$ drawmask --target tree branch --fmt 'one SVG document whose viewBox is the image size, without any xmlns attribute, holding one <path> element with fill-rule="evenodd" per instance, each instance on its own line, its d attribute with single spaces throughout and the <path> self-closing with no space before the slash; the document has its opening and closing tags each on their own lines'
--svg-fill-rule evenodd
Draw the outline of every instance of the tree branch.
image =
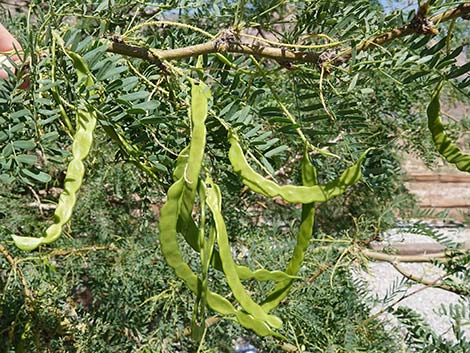
<svg viewBox="0 0 470 353">
<path fill-rule="evenodd" d="M 139 58 L 161 66 L 164 60 L 177 60 L 206 54 L 221 53 L 233 53 L 256 56 L 280 61 L 313 63 L 322 64 L 326 62 L 338 65 L 345 63 L 351 58 L 353 49 L 351 48 L 345 50 L 338 55 L 332 54 L 332 50 L 321 53 L 295 50 L 289 50 L 285 48 L 241 43 L 237 38 L 235 33 L 235 38 L 228 36 L 222 36 L 214 40 L 200 44 L 180 48 L 163 50 L 159 49 L 151 49 L 130 45 L 122 41 L 110 41 L 107 51 L 127 56 Z M 413 20 L 407 25 L 402 27 L 393 29 L 365 40 L 355 48 L 356 52 L 363 51 L 378 47 L 395 39 L 414 34 L 436 34 L 437 30 L 434 25 L 458 18 L 470 20 L 470 3 L 464 3 L 454 8 L 429 18 L 417 14 Z"/>
<path fill-rule="evenodd" d="M 434 25 L 458 18 L 462 18 L 468 21 L 470 14 L 470 3 L 464 3 L 453 9 L 448 10 L 440 14 L 429 18 L 422 16 L 419 10 L 417 14 L 408 25 L 388 31 L 363 41 L 361 44 L 356 47 L 356 52 L 358 53 L 372 48 L 379 47 L 389 42 L 399 38 L 414 34 L 433 35 L 437 34 L 438 32 Z M 341 64 L 349 60 L 352 54 L 352 47 L 342 53 L 331 62 L 337 65 Z"/>
<path fill-rule="evenodd" d="M 123 55 L 142 59 L 159 65 L 163 60 L 175 60 L 188 58 L 206 54 L 217 53 L 222 53 L 226 52 L 257 56 L 280 61 L 292 61 L 316 63 L 320 54 L 303 51 L 294 51 L 281 48 L 277 48 L 258 45 L 260 46 L 237 43 L 226 43 L 226 45 L 219 44 L 217 40 L 195 45 L 181 48 L 164 50 L 150 49 L 129 45 L 122 42 L 111 42 L 107 51 Z"/>
<path fill-rule="evenodd" d="M 437 243 L 426 242 L 406 243 L 396 242 L 394 243 L 386 244 L 376 243 L 370 244 L 370 248 L 375 251 L 383 252 L 389 250 L 389 253 L 392 253 L 400 255 L 413 255 L 432 254 L 445 252 L 447 249 L 444 245 Z M 459 251 L 466 251 L 470 250 L 470 241 L 464 241 L 466 242 L 459 243 L 456 247 Z"/>
<path fill-rule="evenodd" d="M 413 255 L 402 255 L 388 254 L 381 252 L 365 249 L 360 249 L 360 252 L 365 256 L 373 260 L 389 262 L 432 262 L 434 261 L 447 262 L 452 255 L 452 251 L 444 251 L 436 253 Z M 461 257 L 469 254 L 470 250 L 455 250 L 456 256 Z"/>
<path fill-rule="evenodd" d="M 424 279 L 406 271 L 396 262 L 390 262 L 391 265 L 403 276 L 413 281 L 424 285 L 430 287 L 438 288 L 454 293 L 461 295 L 468 295 L 469 291 L 464 288 L 459 288 L 450 286 L 440 282 L 432 281 Z"/>
</svg>

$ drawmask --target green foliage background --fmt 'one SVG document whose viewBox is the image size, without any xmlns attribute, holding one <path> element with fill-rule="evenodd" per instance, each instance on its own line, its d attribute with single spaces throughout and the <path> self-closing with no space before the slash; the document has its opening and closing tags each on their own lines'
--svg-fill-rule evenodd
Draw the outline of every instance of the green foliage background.
<svg viewBox="0 0 470 353">
<path fill-rule="evenodd" d="M 69 1 L 31 2 L 26 13 L 2 20 L 21 42 L 30 60 L 30 90 L 19 90 L 20 80 L 0 81 L 0 120 L 1 242 L 15 258 L 35 298 L 33 311 L 26 303 L 21 279 L 4 258 L 0 258 L 0 343 L 0 352 L 194 352 L 199 347 L 183 334 L 191 319 L 193 297 L 168 267 L 159 253 L 157 227 L 159 207 L 169 186 L 176 156 L 189 140 L 189 87 L 186 76 L 200 77 L 212 87 L 213 99 L 207 125 L 209 133 L 205 162 L 224 191 L 224 213 L 235 252 L 249 265 L 280 269 L 287 262 L 299 216 L 299 209 L 263 199 L 246 191 L 228 164 L 226 131 L 221 122 L 237 128 L 254 167 L 282 183 L 299 183 L 299 169 L 294 162 L 304 147 L 295 131 L 299 126 L 312 146 L 336 154 L 339 158 L 317 154 L 314 159 L 322 183 L 333 179 L 366 149 L 373 146 L 363 169 L 364 180 L 340 197 L 318 207 L 315 240 L 292 294 L 276 313 L 285 320 L 284 333 L 292 343 L 314 352 L 398 352 L 402 340 L 397 332 L 385 331 L 377 320 L 367 320 L 372 300 L 352 282 L 348 269 L 354 257 L 344 255 L 326 240 L 336 239 L 351 245 L 365 243 L 394 224 L 397 209 L 405 216 L 414 202 L 405 192 L 400 167 L 400 151 L 414 151 L 430 165 L 436 157 L 426 125 L 424 109 L 438 80 L 448 80 L 446 95 L 468 103 L 470 77 L 456 62 L 456 54 L 464 53 L 468 59 L 468 29 L 463 21 L 456 21 L 449 37 L 449 23 L 442 24 L 436 37 L 417 35 L 402 38 L 378 49 L 354 54 L 349 63 L 322 75 L 316 64 L 284 63 L 225 53 L 226 61 L 215 55 L 203 56 L 203 73 L 195 68 L 197 58 L 168 62 L 162 67 L 108 52 L 108 40 L 119 37 L 127 43 L 154 48 L 178 48 L 208 41 L 207 36 L 190 28 L 159 24 L 131 30 L 145 21 L 164 20 L 195 26 L 214 35 L 227 28 L 253 28 L 260 33 L 272 33 L 282 43 L 318 44 L 323 42 L 305 35 L 319 32 L 353 47 L 365 38 L 408 23 L 416 11 L 385 13 L 376 1 L 352 1 L 279 2 L 275 1 L 214 1 L 204 6 L 194 1 L 171 1 L 156 3 L 118 1 L 84 2 Z M 52 213 L 26 205 L 36 202 L 38 194 L 43 203 L 56 202 L 54 189 L 62 185 L 70 148 L 74 110 L 81 97 L 76 75 L 63 47 L 83 55 L 95 78 L 97 94 L 89 99 L 99 114 L 99 127 L 93 152 L 87 161 L 87 175 L 73 219 L 62 238 L 52 247 L 28 255 L 14 248 L 9 234 L 40 235 Z M 279 352 L 279 343 L 271 339 L 260 340 L 227 319 L 210 328 L 201 352 L 232 352 L 235 338 L 245 335 L 264 352 Z M 438 13 L 459 3 L 453 1 L 432 1 L 432 11 Z M 227 286 L 215 273 L 214 289 L 227 293 Z M 59 249 L 79 249 L 92 246 L 106 248 L 61 254 Z M 317 270 L 335 263 L 312 283 L 306 282 Z M 452 128 L 456 135 L 469 130 L 465 123 Z M 431 349 L 419 340 L 408 340 L 408 345 Z M 268 289 L 251 282 L 248 287 L 255 293 Z M 297 121 L 288 120 L 280 105 L 284 104 Z M 399 313 L 414 328 L 415 316 Z M 195 264 L 197 258 L 188 251 L 186 255 Z M 412 330 L 418 338 L 428 334 Z"/>
</svg>

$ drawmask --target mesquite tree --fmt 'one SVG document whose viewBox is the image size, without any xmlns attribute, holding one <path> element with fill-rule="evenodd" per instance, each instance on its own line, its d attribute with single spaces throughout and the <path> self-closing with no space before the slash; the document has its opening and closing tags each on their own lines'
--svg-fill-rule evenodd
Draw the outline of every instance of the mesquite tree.
<svg viewBox="0 0 470 353">
<path fill-rule="evenodd" d="M 203 5 L 192 1 L 157 3 L 116 1 L 90 2 L 30 2 L 27 13 L 8 20 L 25 49 L 16 74 L 0 83 L 1 143 L 0 180 L 7 190 L 28 190 L 38 197 L 35 190 L 61 185 L 49 224 L 32 232 L 6 227 L 2 230 L 1 251 L 24 290 L 30 328 L 12 329 L 4 337 L 17 350 L 46 347 L 51 338 L 38 326 L 37 289 L 28 285 L 27 275 L 15 264 L 30 251 L 46 252 L 67 247 L 67 240 L 59 239 L 66 229 L 79 237 L 73 225 L 75 203 L 80 201 L 80 187 L 87 184 L 87 169 L 93 173 L 94 164 L 86 160 L 102 153 L 112 155 L 113 164 L 121 160 L 133 165 L 148 188 L 164 193 L 153 229 L 164 259 L 195 297 L 186 330 L 201 348 L 212 324 L 227 318 L 260 336 L 274 337 L 284 350 L 321 349 L 315 338 L 305 334 L 302 345 L 293 346 L 288 312 L 277 307 L 289 300 L 290 291 L 300 283 L 310 284 L 329 270 L 333 287 L 335 270 L 368 260 L 390 261 L 410 280 L 468 296 L 468 251 L 438 237 L 449 249 L 438 254 L 410 256 L 370 250 L 367 245 L 393 224 L 396 209 L 405 210 L 398 151 L 411 150 L 431 162 L 438 154 L 462 171 L 470 171 L 470 157 L 462 151 L 455 136 L 469 126 L 464 119 L 460 128 L 452 125 L 449 133 L 441 118 L 440 96 L 469 102 L 468 21 L 470 17 L 470 3 L 451 1 L 420 1 L 411 9 L 389 12 L 373 1 L 318 1 L 312 2 L 218 1 Z M 271 227 L 284 212 L 288 221 L 288 232 L 295 237 L 279 260 L 269 264 L 240 262 L 237 241 L 241 232 L 259 232 L 258 228 Z M 410 261 L 435 261 L 448 275 L 432 283 L 405 272 L 398 263 Z M 442 339 L 431 334 L 431 343 L 420 340 L 429 332 L 415 327 L 409 343 L 421 349 L 442 345 Z M 322 266 L 302 272 L 303 259 L 316 251 L 329 253 Z M 255 225 L 242 222 L 264 207 L 272 208 Z M 416 318 L 397 311 L 411 326 Z M 30 80 L 30 89 L 20 89 L 26 74 Z M 344 351 L 359 343 L 345 341 Z M 57 172 L 65 162 L 65 175 Z M 102 147 L 93 149 L 94 138 Z M 119 251 L 110 245 L 103 250 Z M 153 349 L 168 351 L 163 345 Z M 51 337 L 61 336 L 55 329 Z M 468 308 L 464 301 L 459 311 Z"/>
</svg>

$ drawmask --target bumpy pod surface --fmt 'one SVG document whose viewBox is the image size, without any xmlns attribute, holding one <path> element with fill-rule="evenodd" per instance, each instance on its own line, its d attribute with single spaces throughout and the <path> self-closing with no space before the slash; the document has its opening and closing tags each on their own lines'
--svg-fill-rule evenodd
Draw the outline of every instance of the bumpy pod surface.
<svg viewBox="0 0 470 353">
<path fill-rule="evenodd" d="M 287 266 L 286 270 L 286 274 L 296 276 L 303 262 L 305 254 L 312 238 L 315 215 L 315 203 L 302 204 L 302 210 L 301 221 L 292 257 Z M 275 288 L 271 292 L 263 303 L 262 308 L 268 312 L 278 306 L 281 301 L 287 296 L 293 284 L 293 280 L 286 280 L 276 284 Z M 305 151 L 302 163 L 302 182 L 304 186 L 313 186 L 317 184 L 317 175 L 315 167 L 310 161 L 309 157 L 306 151 Z"/>
<path fill-rule="evenodd" d="M 177 276 L 185 282 L 189 289 L 199 296 L 204 295 L 204 302 L 215 311 L 223 315 L 235 316 L 238 322 L 262 336 L 272 336 L 283 337 L 269 328 L 268 321 L 278 327 L 280 320 L 271 315 L 267 315 L 259 306 L 261 319 L 246 311 L 238 310 L 225 298 L 209 290 L 184 260 L 177 239 L 177 232 L 182 233 L 185 238 L 192 246 L 200 251 L 205 244 L 201 244 L 200 231 L 191 216 L 199 182 L 199 175 L 201 168 L 205 145 L 205 121 L 207 113 L 208 88 L 204 85 L 192 85 L 191 119 L 192 123 L 191 143 L 189 147 L 184 149 L 177 161 L 174 175 L 177 179 L 167 192 L 167 200 L 161 209 L 160 214 L 159 235 L 162 252 L 167 262 L 174 270 Z M 227 260 L 225 251 L 224 256 L 220 253 L 219 258 L 222 269 Z M 210 249 L 202 249 L 202 251 L 210 251 Z M 200 290 L 205 286 L 203 294 Z"/>
<path fill-rule="evenodd" d="M 272 198 L 278 196 L 290 203 L 297 203 L 308 204 L 314 202 L 324 202 L 345 192 L 348 187 L 356 183 L 362 177 L 361 172 L 361 164 L 369 150 L 365 151 L 359 158 L 357 162 L 342 173 L 340 177 L 323 185 L 302 186 L 290 185 L 279 185 L 273 181 L 266 178 L 254 171 L 248 163 L 246 159 L 237 137 L 233 132 L 229 132 L 229 141 L 231 145 L 229 153 L 229 159 L 234 170 L 240 177 L 243 183 L 253 191 Z"/>
<path fill-rule="evenodd" d="M 207 203 L 212 213 L 216 229 L 217 237 L 217 241 L 222 262 L 223 270 L 226 276 L 226 280 L 231 289 L 234 296 L 246 312 L 261 320 L 267 322 L 270 326 L 278 328 L 282 326 L 282 322 L 278 317 L 268 314 L 261 306 L 254 302 L 244 288 L 238 275 L 235 263 L 233 259 L 229 243 L 226 227 L 222 216 L 221 203 L 221 195 L 219 187 L 215 184 L 211 183 L 207 191 Z"/>
<path fill-rule="evenodd" d="M 32 237 L 11 235 L 17 247 L 23 250 L 29 251 L 33 250 L 42 244 L 48 244 L 57 240 L 61 235 L 63 226 L 70 220 L 76 201 L 76 195 L 83 181 L 85 170 L 83 162 L 89 153 L 93 140 L 93 132 L 96 126 L 97 119 L 95 111 L 91 108 L 83 107 L 78 107 L 76 114 L 76 121 L 77 123 L 72 145 L 72 159 L 68 166 L 65 178 L 64 188 L 59 197 L 53 220 L 53 224 L 47 228 L 44 236 L 40 237 Z M 93 85 L 93 80 L 90 71 L 81 57 L 77 54 L 73 53 L 69 53 L 74 63 L 80 83 L 81 82 L 87 89 Z"/>
<path fill-rule="evenodd" d="M 201 247 L 198 241 L 198 237 L 199 229 L 190 215 L 192 210 L 192 203 L 195 199 L 189 198 L 185 202 L 185 212 L 180 212 L 178 223 L 178 231 L 182 233 L 187 243 L 197 252 L 201 252 Z M 254 279 L 261 281 L 277 281 L 275 282 L 298 279 L 298 277 L 286 273 L 282 271 L 272 271 L 264 269 L 252 270 L 249 267 L 241 265 L 237 265 L 236 268 L 239 278 L 243 280 Z M 189 156 L 189 152 L 191 145 L 189 145 L 183 149 L 178 156 L 176 166 L 174 170 L 173 175 L 175 181 L 184 177 L 184 174 Z M 219 271 L 223 271 L 222 263 L 219 252 L 214 248 L 212 254 L 210 261 L 213 268 Z"/>
<path fill-rule="evenodd" d="M 438 85 L 438 86 L 427 109 L 428 123 L 428 127 L 431 133 L 435 145 L 439 153 L 444 157 L 446 161 L 455 165 L 460 171 L 470 172 L 470 156 L 462 153 L 462 152 L 452 141 L 447 135 L 445 131 L 445 128 L 440 117 L 440 95 L 442 88 L 442 83 Z"/>
<path fill-rule="evenodd" d="M 160 239 L 161 249 L 166 261 L 174 270 L 177 276 L 182 279 L 191 291 L 197 294 L 200 281 L 198 277 L 184 260 L 177 241 L 177 220 L 180 209 L 179 205 L 184 194 L 185 182 L 183 177 L 174 183 L 167 192 L 167 200 L 161 209 L 160 214 L 159 235 Z M 227 299 L 220 295 L 209 290 L 206 293 L 207 297 L 206 300 L 209 307 L 220 314 L 228 316 L 235 316 L 238 322 L 247 328 L 251 329 L 257 334 L 261 336 L 275 336 L 283 339 L 283 337 L 269 328 L 265 322 L 241 310 L 237 310 Z"/>
</svg>

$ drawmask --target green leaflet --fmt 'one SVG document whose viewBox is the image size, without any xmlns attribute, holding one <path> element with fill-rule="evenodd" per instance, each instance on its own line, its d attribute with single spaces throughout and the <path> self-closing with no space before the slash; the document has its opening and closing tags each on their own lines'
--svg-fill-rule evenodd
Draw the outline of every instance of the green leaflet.
<svg viewBox="0 0 470 353">
<path fill-rule="evenodd" d="M 346 169 L 340 177 L 324 185 L 301 186 L 287 185 L 281 186 L 272 181 L 265 178 L 253 170 L 248 163 L 236 136 L 233 132 L 229 132 L 229 140 L 231 144 L 229 155 L 230 161 L 234 170 L 241 178 L 243 183 L 253 191 L 264 195 L 270 198 L 279 196 L 288 202 L 307 204 L 314 202 L 324 202 L 345 192 L 348 186 L 352 185 L 358 181 L 361 177 L 361 164 L 366 155 L 369 150 L 365 151 L 354 165 Z"/>
<path fill-rule="evenodd" d="M 428 127 L 431 132 L 434 143 L 440 154 L 450 163 L 455 164 L 458 169 L 466 172 L 470 172 L 470 155 L 464 155 L 461 151 L 450 139 L 445 132 L 444 126 L 440 117 L 440 95 L 443 84 L 441 82 L 436 89 L 427 110 L 428 122 Z"/>
<path fill-rule="evenodd" d="M 286 269 L 286 273 L 292 275 L 297 275 L 303 261 L 305 252 L 308 248 L 313 231 L 315 212 L 315 203 L 302 204 L 302 211 L 301 222 L 298 233 L 296 245 L 293 252 L 293 255 Z M 291 279 L 278 283 L 265 300 L 262 305 L 263 309 L 268 312 L 278 306 L 281 301 L 287 296 L 292 286 L 293 282 Z M 311 163 L 307 152 L 305 150 L 302 165 L 302 183 L 306 186 L 312 186 L 317 184 L 317 175 L 316 170 L 312 163 Z"/>
<path fill-rule="evenodd" d="M 78 108 L 76 115 L 77 125 L 72 144 L 72 155 L 73 157 L 68 166 L 65 179 L 63 192 L 60 194 L 57 206 L 54 215 L 54 222 L 46 231 L 44 237 L 27 237 L 11 235 L 17 247 L 26 251 L 30 251 L 35 249 L 42 244 L 48 244 L 57 240 L 60 236 L 62 232 L 62 227 L 70 220 L 76 201 L 76 194 L 82 184 L 85 171 L 83 162 L 90 150 L 93 140 L 93 132 L 95 128 L 97 120 L 96 114 L 92 108 Z M 72 59 L 77 72 L 78 80 L 87 88 L 91 87 L 94 83 L 93 79 L 90 72 L 83 59 L 76 53 L 69 52 L 68 54 Z"/>
</svg>

